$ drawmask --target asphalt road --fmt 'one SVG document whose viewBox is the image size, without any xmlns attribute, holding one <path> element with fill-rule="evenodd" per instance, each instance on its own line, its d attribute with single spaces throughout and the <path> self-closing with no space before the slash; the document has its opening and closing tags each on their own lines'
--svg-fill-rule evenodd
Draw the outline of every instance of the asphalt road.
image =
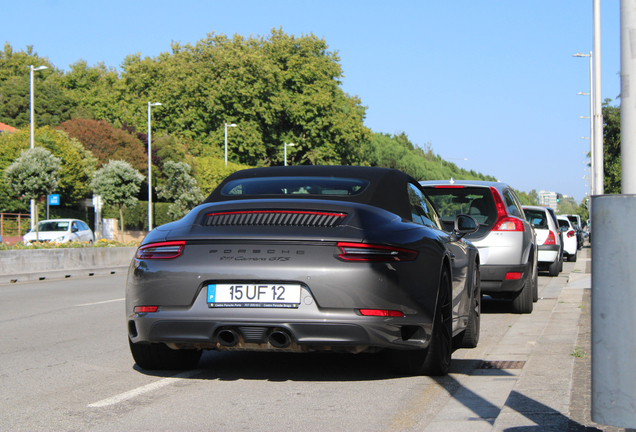
<svg viewBox="0 0 636 432">
<path fill-rule="evenodd" d="M 444 406 L 465 377 L 496 348 L 497 343 L 520 316 L 509 313 L 509 303 L 485 299 L 482 319 L 481 342 L 475 350 L 456 350 L 450 375 L 444 378 L 400 377 L 392 373 L 381 355 L 244 353 L 205 352 L 197 370 L 175 375 L 149 373 L 136 368 L 128 350 L 124 312 L 124 276 L 115 275 L 0 285 L 0 332 L 2 343 L 0 354 L 0 430 L 23 431 L 52 430 L 99 430 L 118 431 L 149 430 L 280 431 L 284 430 L 325 431 L 347 430 L 372 431 L 417 430 Z M 566 262 L 561 277 L 539 276 L 540 288 L 565 284 L 572 264 Z"/>
</svg>

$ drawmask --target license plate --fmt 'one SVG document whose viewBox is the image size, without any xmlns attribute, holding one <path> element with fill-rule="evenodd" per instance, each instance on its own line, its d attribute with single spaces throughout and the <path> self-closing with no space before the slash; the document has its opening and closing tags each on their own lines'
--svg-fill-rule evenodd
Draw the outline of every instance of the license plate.
<svg viewBox="0 0 636 432">
<path fill-rule="evenodd" d="M 301 293 L 301 286 L 297 284 L 209 284 L 207 287 L 207 302 L 209 307 L 239 307 L 280 308 L 296 308 L 299 306 Z"/>
</svg>

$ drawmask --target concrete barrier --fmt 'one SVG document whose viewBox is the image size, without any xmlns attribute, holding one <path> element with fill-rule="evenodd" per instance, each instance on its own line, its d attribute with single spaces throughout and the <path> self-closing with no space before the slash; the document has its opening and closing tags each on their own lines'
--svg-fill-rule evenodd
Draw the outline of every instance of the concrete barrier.
<svg viewBox="0 0 636 432">
<path fill-rule="evenodd" d="M 85 248 L 37 249 L 27 250 L 10 250 L 0 251 L 0 283 L 13 283 L 17 282 L 77 276 L 87 276 L 122 273 L 126 273 L 137 247 L 87 247 Z"/>
</svg>

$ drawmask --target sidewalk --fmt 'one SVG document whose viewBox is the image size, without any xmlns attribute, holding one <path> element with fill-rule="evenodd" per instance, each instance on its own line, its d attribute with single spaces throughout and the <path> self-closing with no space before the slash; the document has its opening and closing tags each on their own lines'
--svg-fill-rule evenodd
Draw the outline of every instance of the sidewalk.
<svg viewBox="0 0 636 432">
<path fill-rule="evenodd" d="M 425 426 L 424 431 L 488 431 L 541 432 L 546 431 L 565 432 L 599 431 L 622 432 L 622 428 L 597 425 L 591 421 L 591 347 L 590 301 L 591 283 L 589 247 L 579 251 L 577 260 L 570 274 L 563 273 L 541 288 L 532 315 L 509 316 L 508 329 L 499 329 L 502 338 L 473 350 L 459 350 L 453 358 L 488 358 L 465 376 L 457 374 L 449 378 L 456 383 L 446 403 Z"/>
</svg>

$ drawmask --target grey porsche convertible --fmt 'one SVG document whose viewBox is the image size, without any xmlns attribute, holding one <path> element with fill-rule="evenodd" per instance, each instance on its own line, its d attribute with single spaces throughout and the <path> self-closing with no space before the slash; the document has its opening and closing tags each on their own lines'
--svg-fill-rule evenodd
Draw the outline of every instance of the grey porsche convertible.
<svg viewBox="0 0 636 432">
<path fill-rule="evenodd" d="M 204 202 L 180 220 L 156 228 L 145 237 L 131 264 L 126 286 L 126 316 L 130 348 L 136 364 L 143 369 L 187 369 L 196 367 L 203 350 L 237 350 L 299 352 L 328 351 L 355 353 L 384 351 L 397 373 L 442 375 L 448 372 L 454 347 L 476 347 L 479 337 L 481 302 L 478 251 L 464 236 L 477 230 L 477 222 L 468 215 L 457 215 L 453 231 L 445 231 L 437 212 L 416 180 L 395 169 L 346 166 L 292 166 L 248 169 L 229 175 Z"/>
</svg>

